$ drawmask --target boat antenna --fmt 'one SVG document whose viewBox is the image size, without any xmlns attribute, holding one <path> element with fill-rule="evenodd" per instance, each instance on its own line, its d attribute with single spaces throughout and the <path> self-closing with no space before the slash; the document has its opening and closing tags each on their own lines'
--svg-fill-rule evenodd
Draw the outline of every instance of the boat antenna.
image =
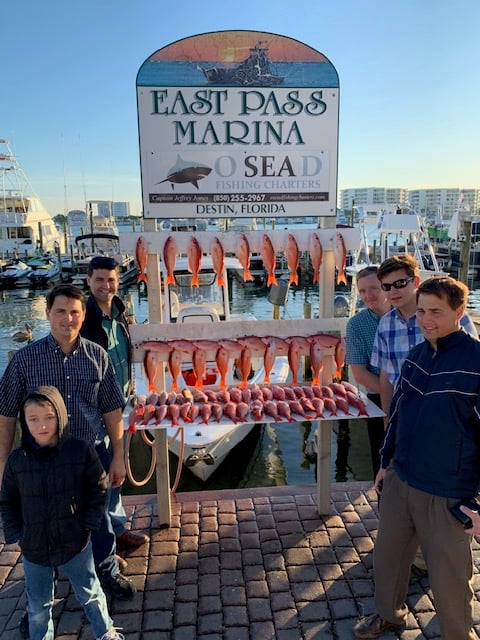
<svg viewBox="0 0 480 640">
<path fill-rule="evenodd" d="M 84 166 L 83 161 L 83 156 L 81 140 L 80 134 L 78 137 L 79 138 L 80 156 L 81 165 L 82 179 L 82 183 L 83 191 L 85 206 L 86 208 L 87 202 L 87 198 L 85 182 Z"/>
<path fill-rule="evenodd" d="M 64 137 L 62 132 L 61 136 L 62 146 L 62 165 L 63 169 L 64 187 L 64 215 L 67 215 L 68 211 L 68 197 L 67 190 L 66 173 L 65 160 L 65 156 Z"/>
</svg>

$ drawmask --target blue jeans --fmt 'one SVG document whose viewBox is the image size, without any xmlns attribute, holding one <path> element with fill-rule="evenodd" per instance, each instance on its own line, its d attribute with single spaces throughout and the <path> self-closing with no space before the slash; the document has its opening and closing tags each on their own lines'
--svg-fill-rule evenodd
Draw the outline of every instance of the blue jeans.
<svg viewBox="0 0 480 640">
<path fill-rule="evenodd" d="M 122 503 L 121 492 L 122 486 L 110 489 L 110 494 L 108 508 L 113 530 L 116 536 L 121 535 L 126 529 L 125 525 L 128 519 Z"/>
<path fill-rule="evenodd" d="M 98 576 L 101 582 L 108 580 L 109 577 L 117 574 L 119 570 L 118 562 L 116 561 L 114 556 L 116 551 L 116 537 L 113 530 L 111 518 L 109 513 L 110 495 L 111 489 L 109 485 L 107 493 L 106 504 L 100 527 L 97 531 L 93 532 L 91 536 L 93 555 Z M 111 463 L 111 456 L 104 441 L 94 447 L 107 474 Z"/>
<path fill-rule="evenodd" d="M 111 488 L 109 497 L 108 508 L 113 530 L 117 537 L 127 530 L 126 529 L 125 525 L 128 519 L 122 503 L 121 493 L 123 484 L 121 487 Z M 111 456 L 112 454 L 111 444 L 108 449 Z M 126 437 L 123 440 L 125 446 Z"/>
<path fill-rule="evenodd" d="M 100 637 L 104 634 L 114 625 L 109 613 L 105 596 L 95 571 L 91 543 L 89 542 L 80 553 L 66 563 L 58 567 L 69 579 L 78 601 L 82 606 L 91 624 L 95 637 Z M 32 563 L 23 558 L 27 600 L 27 606 L 29 625 L 29 634 L 30 640 L 54 640 L 54 630 L 52 618 L 52 610 L 54 599 L 54 567 L 47 567 Z"/>
</svg>

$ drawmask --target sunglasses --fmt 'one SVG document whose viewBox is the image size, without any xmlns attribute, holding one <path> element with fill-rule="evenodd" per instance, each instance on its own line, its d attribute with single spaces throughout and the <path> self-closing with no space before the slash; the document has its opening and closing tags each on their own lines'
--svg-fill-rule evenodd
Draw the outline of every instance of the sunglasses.
<svg viewBox="0 0 480 640">
<path fill-rule="evenodd" d="M 396 289 L 400 289 L 404 288 L 415 279 L 412 275 L 411 277 L 399 279 L 395 281 L 392 283 L 381 283 L 381 289 L 384 291 L 390 291 L 393 286 Z"/>
</svg>

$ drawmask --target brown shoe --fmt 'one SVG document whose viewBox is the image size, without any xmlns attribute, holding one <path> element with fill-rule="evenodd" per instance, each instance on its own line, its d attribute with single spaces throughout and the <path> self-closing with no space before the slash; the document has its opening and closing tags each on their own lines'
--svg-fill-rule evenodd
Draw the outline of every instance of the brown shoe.
<svg viewBox="0 0 480 640">
<path fill-rule="evenodd" d="M 120 572 L 124 572 L 128 565 L 128 561 L 121 556 L 116 554 L 114 556 L 118 563 Z"/>
<path fill-rule="evenodd" d="M 129 530 L 125 530 L 124 532 L 116 537 L 117 543 L 118 545 L 126 547 L 138 547 L 148 542 L 149 538 L 147 535 L 134 533 Z"/>
<path fill-rule="evenodd" d="M 405 625 L 400 625 L 394 624 L 383 619 L 377 614 L 372 614 L 361 619 L 352 629 L 353 634 L 357 639 L 369 640 L 378 638 L 388 631 L 399 631 L 403 629 Z"/>
</svg>

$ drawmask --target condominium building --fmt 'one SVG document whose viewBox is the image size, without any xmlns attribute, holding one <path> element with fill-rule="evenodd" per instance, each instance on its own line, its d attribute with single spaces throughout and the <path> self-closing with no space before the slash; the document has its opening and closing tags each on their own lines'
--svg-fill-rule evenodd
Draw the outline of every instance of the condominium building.
<svg viewBox="0 0 480 640">
<path fill-rule="evenodd" d="M 351 210 L 353 206 L 363 206 L 369 204 L 399 204 L 407 202 L 407 189 L 403 188 L 371 187 L 363 188 L 352 188 L 341 190 L 340 203 L 340 208 L 346 211 Z"/>
<path fill-rule="evenodd" d="M 353 188 L 341 190 L 340 199 L 340 206 L 343 211 L 351 211 L 353 206 L 357 207 L 376 204 L 391 205 L 400 205 L 408 203 L 413 209 L 426 218 L 436 222 L 449 220 L 461 201 L 467 206 L 473 214 L 480 214 L 480 189 L 444 188 L 416 189 L 375 187 L 366 187 L 364 188 Z"/>
<path fill-rule="evenodd" d="M 447 221 L 451 219 L 453 212 L 457 209 L 460 202 L 469 207 L 471 213 L 478 213 L 480 202 L 480 189 L 472 189 L 450 188 L 449 189 L 435 188 L 433 189 L 417 189 L 408 191 L 408 199 L 413 209 L 426 218 L 438 221 L 442 220 Z"/>
</svg>

